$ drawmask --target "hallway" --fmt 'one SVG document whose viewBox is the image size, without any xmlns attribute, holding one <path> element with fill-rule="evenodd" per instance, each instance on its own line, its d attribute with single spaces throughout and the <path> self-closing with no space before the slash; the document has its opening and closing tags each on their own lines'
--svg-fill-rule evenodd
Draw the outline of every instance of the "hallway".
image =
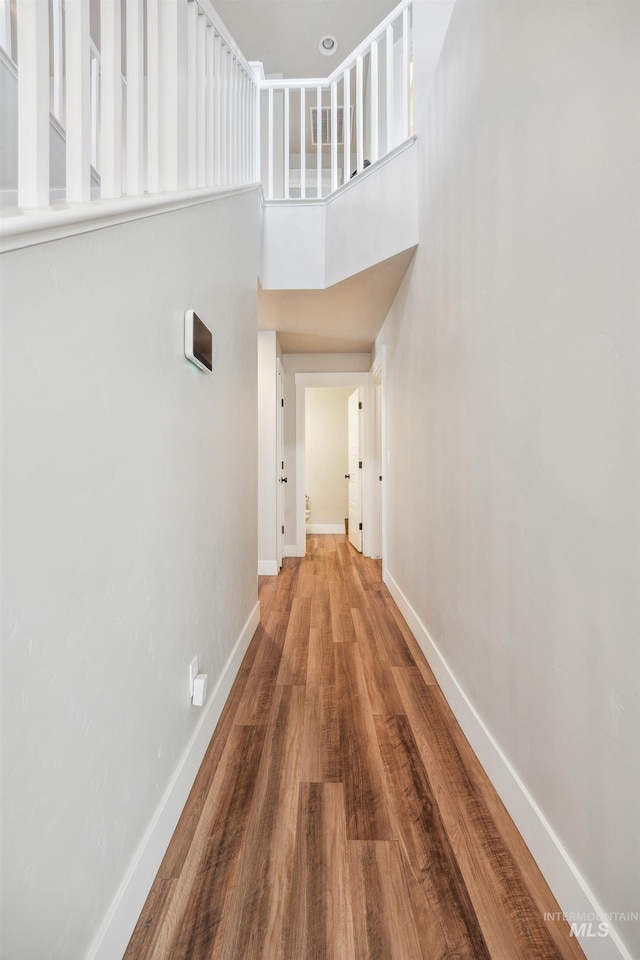
<svg viewBox="0 0 640 960">
<path fill-rule="evenodd" d="M 278 960 L 391 960 L 574 958 L 584 956 L 565 924 L 542 919 L 558 907 L 451 714 L 416 643 L 380 579 L 380 563 L 358 555 L 342 536 L 309 536 L 307 558 L 286 560 L 280 577 L 261 577 L 261 624 L 251 644 L 180 821 L 127 950 L 124 960 Z"/>
</svg>

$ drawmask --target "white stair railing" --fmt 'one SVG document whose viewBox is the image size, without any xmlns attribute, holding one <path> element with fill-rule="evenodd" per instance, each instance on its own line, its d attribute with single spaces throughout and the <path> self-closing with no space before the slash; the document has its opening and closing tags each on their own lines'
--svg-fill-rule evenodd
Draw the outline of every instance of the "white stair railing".
<svg viewBox="0 0 640 960">
<path fill-rule="evenodd" d="M 124 0 L 100 0 L 100 51 L 90 38 L 89 0 L 18 0 L 14 7 L 8 0 L 0 0 L 0 45 L 18 67 L 18 142 L 19 158 L 18 207 L 35 210 L 49 206 L 49 123 L 51 114 L 66 131 L 66 202 L 82 202 L 91 199 L 91 166 L 100 173 L 100 197 L 108 199 L 253 183 L 259 176 L 257 108 L 258 95 L 255 75 L 221 22 L 209 0 Z"/>
<path fill-rule="evenodd" d="M 324 198 L 411 137 L 412 55 L 411 32 L 412 0 L 403 0 L 327 79 L 266 80 L 247 62 L 207 0 L 97 0 L 100 18 L 100 51 L 90 36 L 89 0 L 0 0 L 0 45 L 18 67 L 18 206 L 26 210 L 50 206 L 49 122 L 52 115 L 66 133 L 66 203 L 86 202 L 92 198 L 92 167 L 99 175 L 99 197 L 113 199 L 248 184 L 261 180 L 267 200 Z"/>
<path fill-rule="evenodd" d="M 383 157 L 411 136 L 412 52 L 411 36 L 412 0 L 403 0 L 327 79 L 267 80 L 261 83 L 261 110 L 267 132 L 262 155 L 262 181 L 266 199 L 315 199 L 327 196 L 365 168 Z"/>
</svg>

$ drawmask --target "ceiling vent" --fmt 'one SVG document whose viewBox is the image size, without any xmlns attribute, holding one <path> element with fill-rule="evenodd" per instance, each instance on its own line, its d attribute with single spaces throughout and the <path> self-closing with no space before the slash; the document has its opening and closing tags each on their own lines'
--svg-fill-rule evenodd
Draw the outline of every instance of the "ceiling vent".
<svg viewBox="0 0 640 960">
<path fill-rule="evenodd" d="M 320 121 L 320 131 L 321 135 L 320 142 L 321 146 L 328 146 L 332 144 L 331 135 L 331 106 L 325 106 L 321 108 Z M 337 106 L 337 145 L 344 145 L 344 106 Z M 311 125 L 311 136 L 313 145 L 318 145 L 318 111 L 317 107 L 310 107 Z M 353 107 L 349 107 L 349 123 L 351 120 L 353 112 Z"/>
</svg>

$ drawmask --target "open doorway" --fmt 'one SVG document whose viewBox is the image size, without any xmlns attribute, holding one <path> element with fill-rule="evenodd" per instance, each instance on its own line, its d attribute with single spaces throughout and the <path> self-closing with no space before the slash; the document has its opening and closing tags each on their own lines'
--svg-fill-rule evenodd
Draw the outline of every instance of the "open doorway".
<svg viewBox="0 0 640 960">
<path fill-rule="evenodd" d="M 349 470 L 349 399 L 354 390 L 349 387 L 307 387 L 305 393 L 305 520 L 306 532 L 313 534 L 327 534 L 345 533 L 345 524 L 349 514 L 350 491 Z"/>
<path fill-rule="evenodd" d="M 370 373 L 296 373 L 296 547 L 294 556 L 305 556 L 306 533 L 345 532 L 345 518 L 349 519 L 348 528 L 352 545 L 367 556 L 377 555 L 371 553 L 371 525 L 373 472 L 380 469 L 372 454 L 371 387 Z M 311 388 L 342 388 L 341 403 L 348 402 L 345 413 L 347 455 L 346 464 L 340 468 L 340 474 L 334 466 L 331 473 L 335 482 L 340 478 L 343 486 L 338 508 L 330 515 L 320 511 L 317 492 L 313 489 L 313 480 L 307 478 L 307 460 L 309 455 L 306 442 L 307 424 L 306 407 Z M 357 441 L 351 444 L 351 460 L 349 460 L 349 418 L 348 414 L 349 396 L 357 414 Z M 340 431 L 342 448 L 344 452 L 345 420 L 341 422 Z M 312 453 L 309 463 L 313 472 L 312 460 L 317 455 Z M 379 544 L 375 550 L 380 557 Z"/>
</svg>

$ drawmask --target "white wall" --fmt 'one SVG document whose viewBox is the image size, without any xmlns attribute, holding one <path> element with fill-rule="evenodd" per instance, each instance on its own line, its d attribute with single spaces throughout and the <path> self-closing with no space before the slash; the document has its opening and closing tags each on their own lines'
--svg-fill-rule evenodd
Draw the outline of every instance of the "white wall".
<svg viewBox="0 0 640 960">
<path fill-rule="evenodd" d="M 296 397 L 295 374 L 306 372 L 369 372 L 372 357 L 367 353 L 361 354 L 283 354 L 284 384 L 284 432 L 285 458 L 288 480 L 285 496 L 285 544 L 288 553 L 294 555 L 296 540 L 296 433 Z"/>
<path fill-rule="evenodd" d="M 640 251 L 640 125 L 640 5 L 627 3 L 487 3 L 457 3 L 429 99 L 419 97 L 429 70 L 429 4 L 415 4 L 416 122 L 421 148 L 420 246 L 377 343 L 387 345 L 388 575 L 392 577 L 429 633 L 469 701 L 532 797 L 594 896 L 607 912 L 637 911 L 640 900 L 640 856 L 638 823 L 640 716 L 639 574 L 640 504 L 638 262 Z M 615 922 L 631 956 L 640 956 L 640 923 Z M 582 943 L 589 956 L 612 956 L 610 938 Z"/>
<path fill-rule="evenodd" d="M 214 688 L 256 603 L 257 526 L 256 493 L 256 280 L 259 259 L 260 213 L 257 191 L 1 255 L 2 289 L 2 649 L 2 956 L 12 960 L 80 960 L 84 958 L 182 760 L 203 713 L 189 704 L 188 665 L 195 653 Z M 214 372 L 206 376 L 183 358 L 183 312 L 193 306 L 214 333 Z"/>
<path fill-rule="evenodd" d="M 259 277 L 264 290 L 325 289 L 413 247 L 418 243 L 418 225 L 415 198 L 417 186 L 417 147 L 409 140 L 395 155 L 379 161 L 379 166 L 366 170 L 326 200 L 299 205 L 273 204 L 265 206 L 263 222 L 263 261 Z"/>
<path fill-rule="evenodd" d="M 325 387 L 307 387 L 305 393 L 305 477 L 306 493 L 310 498 L 311 515 L 309 522 L 314 526 L 339 525 L 344 531 L 344 519 L 348 514 L 348 484 L 344 478 L 348 470 L 348 397 L 353 392 L 353 388 Z"/>
<path fill-rule="evenodd" d="M 276 459 L 277 373 L 277 339 L 275 331 L 259 331 L 258 336 L 258 573 L 274 575 L 278 573 L 277 542 L 277 463 Z"/>
</svg>

